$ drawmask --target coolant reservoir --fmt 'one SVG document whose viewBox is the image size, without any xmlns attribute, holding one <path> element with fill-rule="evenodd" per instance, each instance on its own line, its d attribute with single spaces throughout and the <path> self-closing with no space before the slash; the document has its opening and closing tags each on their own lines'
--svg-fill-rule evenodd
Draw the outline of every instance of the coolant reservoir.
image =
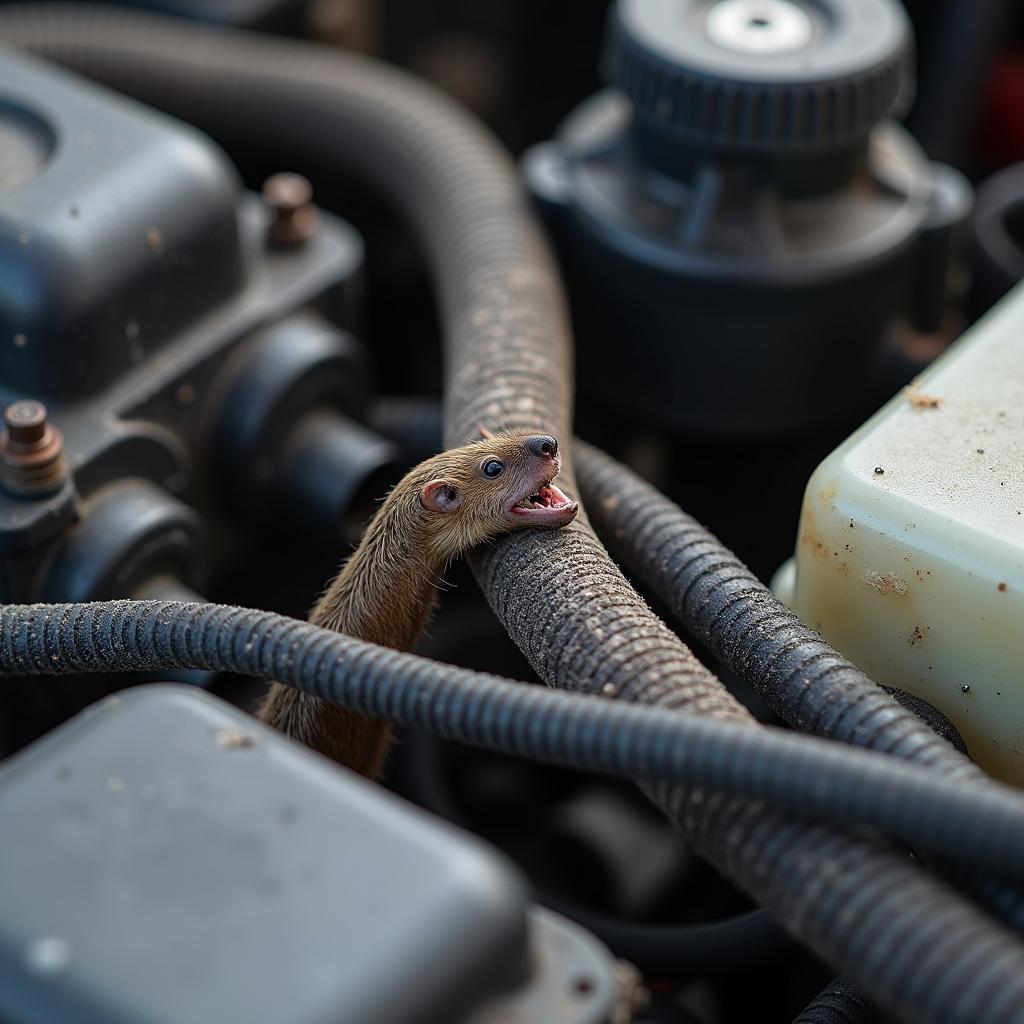
<svg viewBox="0 0 1024 1024">
<path fill-rule="evenodd" d="M 958 726 L 975 760 L 992 774 L 1024 786 L 1024 289 L 1021 285 L 943 355 L 909 388 L 893 399 L 819 466 L 806 489 L 795 558 L 776 578 L 775 589 L 806 621 L 874 680 L 919 694 L 947 715 Z"/>
</svg>

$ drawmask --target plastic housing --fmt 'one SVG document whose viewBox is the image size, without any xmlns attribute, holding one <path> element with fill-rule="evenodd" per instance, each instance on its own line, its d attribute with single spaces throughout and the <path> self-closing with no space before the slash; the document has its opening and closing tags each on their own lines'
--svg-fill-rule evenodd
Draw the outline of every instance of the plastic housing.
<svg viewBox="0 0 1024 1024">
<path fill-rule="evenodd" d="M 525 887 L 515 869 L 482 843 L 300 747 L 223 702 L 188 687 L 152 686 L 125 692 L 66 724 L 8 763 L 0 777 L 0 817 L 16 824 L 0 848 L 0 1018 L 28 1023 L 107 1021 L 140 1024 L 245 1021 L 251 1024 L 397 1024 L 416 1021 L 460 1021 L 480 1003 L 527 979 L 531 967 Z"/>
<path fill-rule="evenodd" d="M 831 643 L 877 681 L 917 693 L 947 715 L 962 732 L 973 758 L 995 775 L 1024 785 L 1024 529 L 1024 288 L 1016 288 L 909 387 L 894 398 L 820 465 L 807 486 L 798 536 L 794 575 L 785 569 L 777 578 L 776 591 Z"/>
</svg>

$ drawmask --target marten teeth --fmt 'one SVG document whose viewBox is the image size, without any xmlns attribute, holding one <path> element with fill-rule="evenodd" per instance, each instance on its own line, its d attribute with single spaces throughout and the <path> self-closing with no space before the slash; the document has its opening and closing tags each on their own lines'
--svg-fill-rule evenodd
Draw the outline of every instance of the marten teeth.
<svg viewBox="0 0 1024 1024">
<path fill-rule="evenodd" d="M 556 492 L 546 485 L 536 493 L 516 503 L 514 507 L 525 509 L 557 509 L 565 507 L 566 502 L 556 498 Z"/>
</svg>

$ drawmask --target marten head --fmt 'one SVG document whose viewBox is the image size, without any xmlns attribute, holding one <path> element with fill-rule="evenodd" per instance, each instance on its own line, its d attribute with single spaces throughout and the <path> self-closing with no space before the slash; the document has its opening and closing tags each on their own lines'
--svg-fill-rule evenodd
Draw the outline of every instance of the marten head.
<svg viewBox="0 0 1024 1024">
<path fill-rule="evenodd" d="M 419 488 L 419 501 L 430 522 L 444 528 L 442 533 L 451 540 L 452 555 L 500 534 L 526 527 L 555 528 L 565 526 L 575 518 L 579 506 L 552 483 L 560 468 L 557 439 L 548 435 L 519 431 L 486 434 L 482 440 L 439 454 L 423 465 Z"/>
</svg>

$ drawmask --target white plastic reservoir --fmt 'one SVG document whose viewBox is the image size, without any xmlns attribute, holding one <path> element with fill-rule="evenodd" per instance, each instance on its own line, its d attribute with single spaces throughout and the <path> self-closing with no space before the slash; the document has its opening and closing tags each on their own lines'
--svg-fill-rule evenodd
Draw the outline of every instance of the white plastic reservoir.
<svg viewBox="0 0 1024 1024">
<path fill-rule="evenodd" d="M 905 689 L 926 698 L 957 725 L 977 762 L 993 774 L 1024 786 L 1024 286 L 1020 286 L 948 350 L 910 388 L 893 399 L 819 466 L 806 488 L 795 559 L 776 576 L 776 592 L 831 643 L 876 681 Z"/>
</svg>

